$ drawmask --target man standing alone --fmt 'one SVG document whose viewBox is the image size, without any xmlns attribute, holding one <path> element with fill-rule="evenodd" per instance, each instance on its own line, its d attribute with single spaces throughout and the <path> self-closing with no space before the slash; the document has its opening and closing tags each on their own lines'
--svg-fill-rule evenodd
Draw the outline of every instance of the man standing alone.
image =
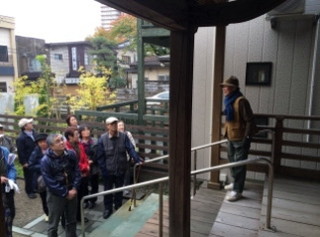
<svg viewBox="0 0 320 237">
<path fill-rule="evenodd" d="M 239 86 L 239 81 L 236 77 L 232 76 L 221 84 L 225 98 L 224 101 L 225 108 L 224 113 L 226 115 L 225 130 L 224 136 L 229 140 L 227 149 L 229 162 L 233 162 L 245 160 L 248 158 L 248 154 L 250 147 L 252 135 L 255 133 L 256 129 L 252 109 L 247 99 L 241 94 Z M 231 167 L 231 171 L 234 182 L 229 185 L 225 186 L 225 189 L 232 190 L 227 196 L 227 201 L 237 201 L 242 197 L 246 176 L 246 166 Z"/>
<path fill-rule="evenodd" d="M 97 154 L 99 166 L 100 166 L 102 174 L 104 181 L 104 189 L 109 190 L 114 188 L 122 187 L 124 183 L 124 179 L 125 173 L 127 169 L 127 152 L 132 159 L 137 163 L 142 162 L 142 160 L 135 151 L 133 146 L 130 140 L 126 134 L 118 131 L 118 119 L 114 117 L 110 117 L 106 120 L 106 124 L 108 132 L 104 133 L 100 138 L 98 142 Z M 105 210 L 103 214 L 103 218 L 106 219 L 112 214 L 113 210 L 113 202 L 115 210 L 121 207 L 122 203 L 122 192 L 119 192 L 114 195 L 106 195 L 104 199 Z"/>
<path fill-rule="evenodd" d="M 17 139 L 16 140 L 17 150 L 19 161 L 23 168 L 24 177 L 25 181 L 25 191 L 29 198 L 35 198 L 37 197 L 35 193 L 35 179 L 33 178 L 34 174 L 29 168 L 28 165 L 29 158 L 34 149 L 36 145 L 35 140 L 36 134 L 33 129 L 33 118 L 29 119 L 23 118 L 19 121 L 18 125 L 21 129 L 21 131 Z"/>
</svg>

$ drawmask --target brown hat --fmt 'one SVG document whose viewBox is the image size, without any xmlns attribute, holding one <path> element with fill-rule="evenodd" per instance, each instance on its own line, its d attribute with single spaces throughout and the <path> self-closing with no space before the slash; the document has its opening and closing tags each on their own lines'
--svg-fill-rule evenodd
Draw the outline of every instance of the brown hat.
<svg viewBox="0 0 320 237">
<path fill-rule="evenodd" d="M 232 76 L 228 78 L 229 79 L 224 80 L 224 82 L 219 85 L 222 87 L 227 86 L 239 88 L 239 82 L 238 78 L 234 77 L 236 76 Z"/>
</svg>

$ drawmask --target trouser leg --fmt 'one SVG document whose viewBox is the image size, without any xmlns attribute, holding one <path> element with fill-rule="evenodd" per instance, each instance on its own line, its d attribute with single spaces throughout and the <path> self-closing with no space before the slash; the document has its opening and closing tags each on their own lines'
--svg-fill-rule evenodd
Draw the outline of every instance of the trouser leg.
<svg viewBox="0 0 320 237">
<path fill-rule="evenodd" d="M 228 148 L 228 158 L 230 162 L 235 162 L 245 160 L 248 158 L 248 153 L 250 146 L 250 140 L 246 140 L 244 141 L 229 141 Z M 231 168 L 231 172 L 234 180 L 234 184 L 233 189 L 235 191 L 241 193 L 243 192 L 246 176 L 246 166 L 239 166 Z"/>
<path fill-rule="evenodd" d="M 123 193 L 122 191 L 120 192 L 115 193 L 115 198 L 114 202 L 115 204 L 115 208 L 116 210 L 122 206 L 123 197 Z M 124 182 L 124 177 L 126 176 L 122 175 L 119 175 L 121 176 L 116 176 L 115 181 L 115 186 L 116 188 L 121 187 L 123 186 Z"/>
<path fill-rule="evenodd" d="M 60 219 L 66 207 L 66 201 L 68 201 L 64 198 L 56 196 L 49 192 L 47 192 L 47 203 L 49 211 L 48 231 L 48 237 L 56 237 L 58 236 L 57 232 Z"/>
<path fill-rule="evenodd" d="M 49 213 L 47 203 L 47 199 L 46 201 L 47 195 L 47 191 L 43 191 L 45 192 L 40 192 L 39 194 L 41 198 L 42 206 L 44 213 L 48 216 Z"/>
<path fill-rule="evenodd" d="M 34 172 L 28 168 L 23 168 L 24 177 L 25 181 L 25 192 L 28 194 L 34 193 L 35 191 L 35 183 L 33 175 L 34 177 Z"/>
<path fill-rule="evenodd" d="M 78 204 L 77 197 L 71 200 L 67 200 L 67 203 L 66 208 L 64 213 L 65 217 L 65 221 L 66 221 L 65 225 L 65 229 L 66 237 L 77 237 L 76 230 L 76 226 L 77 222 L 76 218 L 77 214 L 77 202 Z"/>
<path fill-rule="evenodd" d="M 91 189 L 90 194 L 94 194 L 98 192 L 99 190 L 99 174 L 95 174 L 90 176 L 90 183 Z M 93 198 L 92 199 L 91 197 L 90 202 L 95 203 L 97 201 L 97 197 Z"/>
<path fill-rule="evenodd" d="M 114 184 L 115 180 L 115 176 L 114 175 L 111 175 L 104 177 L 104 188 L 105 192 L 107 190 L 113 189 Z M 110 210 L 112 213 L 113 207 L 113 194 L 109 194 L 104 196 L 104 202 L 105 210 Z"/>
<path fill-rule="evenodd" d="M 88 177 L 82 177 L 80 182 L 80 186 L 78 192 L 77 199 L 78 197 L 77 214 L 77 220 L 80 221 L 81 219 L 80 206 L 82 197 L 88 195 Z"/>
</svg>

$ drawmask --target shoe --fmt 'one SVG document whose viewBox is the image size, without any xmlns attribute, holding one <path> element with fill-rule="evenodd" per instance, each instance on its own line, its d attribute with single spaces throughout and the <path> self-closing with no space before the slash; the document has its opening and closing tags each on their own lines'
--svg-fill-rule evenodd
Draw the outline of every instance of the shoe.
<svg viewBox="0 0 320 237">
<path fill-rule="evenodd" d="M 44 220 L 46 222 L 48 222 L 49 218 L 47 215 L 45 215 Z"/>
<path fill-rule="evenodd" d="M 232 183 L 229 184 L 224 186 L 225 191 L 226 190 L 230 190 L 229 191 L 233 190 L 233 188 L 234 184 Z"/>
<path fill-rule="evenodd" d="M 38 197 L 37 196 L 35 193 L 32 193 L 28 194 L 28 196 L 30 199 L 34 199 Z"/>
<path fill-rule="evenodd" d="M 92 209 L 97 205 L 95 203 L 91 202 L 88 203 L 88 208 L 91 209 Z"/>
<path fill-rule="evenodd" d="M 103 218 L 106 219 L 110 217 L 112 213 L 112 211 L 107 209 L 107 211 L 106 209 L 103 213 Z"/>
<path fill-rule="evenodd" d="M 85 217 L 84 218 L 84 223 L 90 222 L 89 221 L 89 219 Z M 77 221 L 80 222 L 82 222 L 80 221 L 82 220 L 77 218 Z"/>
<path fill-rule="evenodd" d="M 232 191 L 227 195 L 226 200 L 232 202 L 236 201 L 242 198 L 242 194 L 238 192 L 234 191 Z"/>
</svg>

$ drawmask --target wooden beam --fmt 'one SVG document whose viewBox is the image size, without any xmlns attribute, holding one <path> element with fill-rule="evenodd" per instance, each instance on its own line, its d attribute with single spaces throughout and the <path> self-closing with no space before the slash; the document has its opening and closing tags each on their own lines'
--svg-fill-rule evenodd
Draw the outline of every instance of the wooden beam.
<svg viewBox="0 0 320 237">
<path fill-rule="evenodd" d="M 187 14 L 187 7 L 185 1 L 160 0 L 95 0 L 101 3 L 135 16 L 146 20 L 169 30 L 183 30 L 187 29 L 188 25 Z"/>
<path fill-rule="evenodd" d="M 190 236 L 190 182 L 191 160 L 191 132 L 192 106 L 193 63 L 194 34 L 194 30 L 187 31 L 171 31 L 171 54 L 170 77 L 170 129 L 169 176 L 169 214 L 170 218 L 169 235 L 176 237 L 186 237 Z"/>
<path fill-rule="evenodd" d="M 190 14 L 190 24 L 197 26 L 205 26 L 222 25 L 226 25 L 232 23 L 238 23 L 250 20 L 260 16 L 264 14 L 286 1 L 287 0 L 236 0 L 238 1 L 215 3 L 198 5 L 190 9 L 189 16 Z"/>
</svg>

